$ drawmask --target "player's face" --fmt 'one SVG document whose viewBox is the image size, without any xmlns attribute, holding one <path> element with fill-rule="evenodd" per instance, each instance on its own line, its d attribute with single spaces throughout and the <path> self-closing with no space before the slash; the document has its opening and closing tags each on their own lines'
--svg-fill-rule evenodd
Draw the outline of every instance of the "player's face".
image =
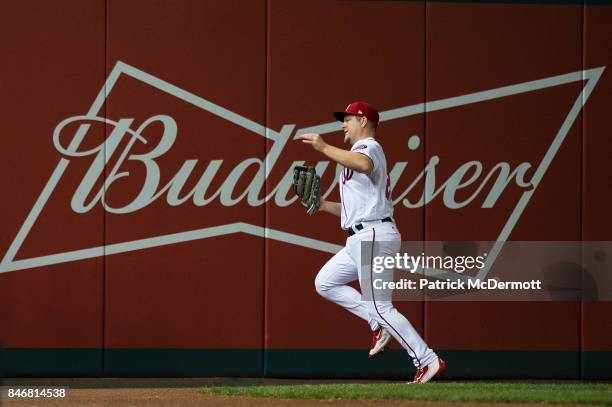
<svg viewBox="0 0 612 407">
<path fill-rule="evenodd" d="M 342 124 L 342 129 L 344 132 L 344 142 L 351 145 L 354 144 L 354 140 L 356 136 L 360 133 L 361 129 L 360 117 L 352 115 L 346 115 Z"/>
</svg>

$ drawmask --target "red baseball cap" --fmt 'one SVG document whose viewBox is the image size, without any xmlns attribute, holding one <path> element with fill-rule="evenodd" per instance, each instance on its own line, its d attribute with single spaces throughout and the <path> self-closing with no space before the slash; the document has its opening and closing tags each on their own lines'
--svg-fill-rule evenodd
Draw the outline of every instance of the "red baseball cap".
<svg viewBox="0 0 612 407">
<path fill-rule="evenodd" d="M 362 116 L 367 118 L 369 121 L 373 122 L 375 127 L 377 127 L 379 122 L 379 115 L 376 109 L 375 109 L 366 102 L 354 102 L 349 104 L 346 109 L 342 112 L 334 112 L 333 115 L 336 119 L 342 122 L 347 114 L 348 115 Z"/>
</svg>

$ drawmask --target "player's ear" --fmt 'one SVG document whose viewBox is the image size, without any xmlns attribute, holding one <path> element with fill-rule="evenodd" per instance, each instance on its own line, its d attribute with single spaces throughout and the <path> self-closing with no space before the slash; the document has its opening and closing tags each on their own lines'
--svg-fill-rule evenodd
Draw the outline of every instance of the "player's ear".
<svg viewBox="0 0 612 407">
<path fill-rule="evenodd" d="M 361 116 L 360 119 L 360 126 L 363 128 L 365 128 L 367 124 L 368 120 L 365 116 Z"/>
</svg>

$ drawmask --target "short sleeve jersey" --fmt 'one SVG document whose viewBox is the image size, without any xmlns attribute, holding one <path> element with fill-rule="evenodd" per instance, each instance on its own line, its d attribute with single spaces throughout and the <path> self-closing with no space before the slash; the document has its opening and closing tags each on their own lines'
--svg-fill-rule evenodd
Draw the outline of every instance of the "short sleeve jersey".
<svg viewBox="0 0 612 407">
<path fill-rule="evenodd" d="M 371 137 L 357 142 L 352 146 L 351 151 L 363 154 L 370 158 L 373 164 L 373 169 L 370 174 L 361 173 L 345 167 L 340 176 L 339 183 L 341 202 L 341 225 L 344 230 L 356 224 L 366 221 L 380 220 L 393 215 L 393 207 L 390 198 L 389 180 L 385 155 L 380 144 Z"/>
</svg>

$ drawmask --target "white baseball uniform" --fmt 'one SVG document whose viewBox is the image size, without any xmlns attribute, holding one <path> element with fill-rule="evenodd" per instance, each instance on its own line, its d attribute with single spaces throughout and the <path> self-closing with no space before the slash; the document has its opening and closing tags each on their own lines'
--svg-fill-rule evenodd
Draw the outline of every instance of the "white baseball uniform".
<svg viewBox="0 0 612 407">
<path fill-rule="evenodd" d="M 373 289 L 370 273 L 365 273 L 366 278 L 362 279 L 362 269 L 366 267 L 370 270 L 372 258 L 378 256 L 393 256 L 400 250 L 401 236 L 394 222 L 381 222 L 394 214 L 390 195 L 386 159 L 380 144 L 373 137 L 357 141 L 350 150 L 369 156 L 373 164 L 373 169 L 369 175 L 345 168 L 340 176 L 339 183 L 341 202 L 341 227 L 346 230 L 352 229 L 355 233 L 347 239 L 346 246 L 330 259 L 319 272 L 315 280 L 315 286 L 318 293 L 325 298 L 339 305 L 368 322 L 373 331 L 382 326 L 405 348 L 417 368 L 424 367 L 436 360 L 437 356 L 426 344 L 407 319 L 395 309 L 388 295 L 380 299 L 375 296 L 380 293 Z M 378 242 L 368 246 L 372 249 L 363 259 L 369 259 L 369 264 L 362 265 L 362 242 Z M 362 293 L 369 293 L 368 300 L 364 300 L 359 292 L 347 284 L 358 279 Z M 393 269 L 387 269 L 383 273 L 393 273 Z M 359 230 L 354 226 L 360 224 L 363 228 Z"/>
</svg>

